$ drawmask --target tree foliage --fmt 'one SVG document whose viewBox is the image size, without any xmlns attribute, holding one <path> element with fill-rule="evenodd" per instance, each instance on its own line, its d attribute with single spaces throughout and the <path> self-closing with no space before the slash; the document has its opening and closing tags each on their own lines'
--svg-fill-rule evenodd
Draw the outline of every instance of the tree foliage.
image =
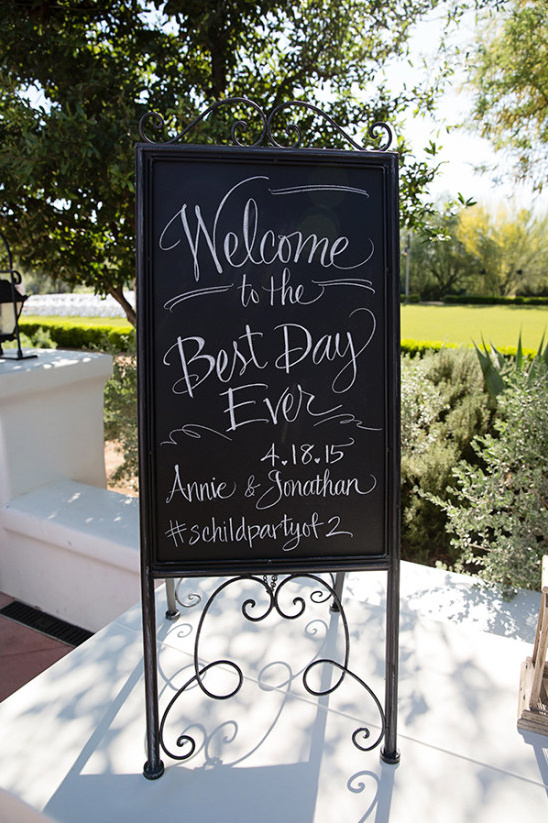
<svg viewBox="0 0 548 823">
<path fill-rule="evenodd" d="M 425 237 L 423 233 L 415 233 L 411 240 L 409 251 L 412 268 L 412 284 L 413 292 L 420 295 L 422 300 L 441 300 L 446 295 L 461 291 L 468 282 L 474 265 L 472 257 L 466 249 L 458 235 L 458 227 L 461 216 L 460 212 L 436 212 L 429 220 L 429 232 Z"/>
<path fill-rule="evenodd" d="M 478 205 L 461 213 L 457 232 L 459 239 L 472 259 L 478 285 L 476 293 L 506 296 L 521 294 L 532 294 L 543 293 L 548 290 L 548 214 L 541 218 L 530 209 L 519 209 L 516 213 L 503 204 L 494 210 Z"/>
<path fill-rule="evenodd" d="M 403 87 L 394 95 L 383 80 L 383 67 L 391 60 L 405 60 L 412 23 L 437 5 L 439 0 L 397 0 L 391 3 L 365 0 L 155 0 L 146 4 L 141 0 L 3 0 L 0 24 L 0 221 L 21 266 L 64 278 L 70 285 L 92 285 L 99 293 L 110 293 L 123 305 L 132 321 L 135 315 L 124 297 L 124 288 L 133 278 L 134 223 L 133 152 L 141 116 L 151 109 L 162 114 L 174 134 L 213 101 L 242 95 L 257 100 L 265 110 L 293 98 L 317 102 L 337 121 L 360 138 L 376 118 L 396 125 L 400 113 L 412 103 L 426 112 L 435 104 L 432 87 Z M 408 225 L 420 224 L 426 210 L 421 196 L 435 169 L 415 159 L 400 139 L 402 158 L 402 206 Z M 226 123 L 220 113 L 192 133 L 193 141 L 226 139 Z"/>
<path fill-rule="evenodd" d="M 531 209 L 520 209 L 516 211 L 505 205 L 492 209 L 479 204 L 468 203 L 458 210 L 439 211 L 429 219 L 429 236 L 419 233 L 412 234 L 410 246 L 410 291 L 425 300 L 438 300 L 449 294 L 462 292 L 485 296 L 548 295 L 548 215 L 539 216 Z"/>
<path fill-rule="evenodd" d="M 548 183 L 548 164 L 546 148 L 548 141 L 548 6 L 545 0 L 512 0 L 503 4 L 503 9 L 487 19 L 482 33 L 469 60 L 472 69 L 470 78 L 475 88 L 474 117 L 483 136 L 491 140 L 496 149 L 508 149 L 515 158 L 518 177 L 530 179 L 539 191 Z"/>
</svg>

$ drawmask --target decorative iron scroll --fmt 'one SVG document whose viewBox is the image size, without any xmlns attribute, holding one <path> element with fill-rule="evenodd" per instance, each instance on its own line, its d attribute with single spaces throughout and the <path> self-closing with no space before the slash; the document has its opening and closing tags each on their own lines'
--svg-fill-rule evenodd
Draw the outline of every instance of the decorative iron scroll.
<svg viewBox="0 0 548 823">
<path fill-rule="evenodd" d="M 384 122 L 376 121 L 368 128 L 368 135 L 373 141 L 385 137 L 377 146 L 362 146 L 350 137 L 335 121 L 332 117 L 314 105 L 303 101 L 291 100 L 276 106 L 268 115 L 251 99 L 236 97 L 222 100 L 212 104 L 186 126 L 179 134 L 167 141 L 155 141 L 147 133 L 147 127 L 157 131 L 164 131 L 165 123 L 161 115 L 155 112 L 147 112 L 141 119 L 139 125 L 139 133 L 143 142 L 164 145 L 177 143 L 216 110 L 226 106 L 245 106 L 251 108 L 256 116 L 260 127 L 260 136 L 253 142 L 243 142 L 243 135 L 251 129 L 248 119 L 239 119 L 234 122 L 230 131 L 233 146 L 254 148 L 263 145 L 292 149 L 302 148 L 302 130 L 298 123 L 292 122 L 284 127 L 285 135 L 293 141 L 288 144 L 280 143 L 275 137 L 273 131 L 274 121 L 284 110 L 299 107 L 320 116 L 346 141 L 355 149 L 361 151 L 373 150 L 387 151 L 392 143 L 393 135 L 391 127 Z"/>
<path fill-rule="evenodd" d="M 179 578 L 174 591 L 174 595 L 176 603 L 183 608 L 192 608 L 200 603 L 202 598 L 198 593 L 194 592 L 187 593 L 183 595 L 180 590 L 182 585 L 185 581 L 185 578 Z"/>
<path fill-rule="evenodd" d="M 227 700 L 239 693 L 244 681 L 244 675 L 240 666 L 231 659 L 218 659 L 201 667 L 199 661 L 199 648 L 204 623 L 215 600 L 228 587 L 243 581 L 251 581 L 259 585 L 267 596 L 267 605 L 257 614 L 257 600 L 248 596 L 240 607 L 245 620 L 256 623 L 263 621 L 274 611 L 283 619 L 294 620 L 302 616 L 308 604 L 303 596 L 297 595 L 292 598 L 293 611 L 289 611 L 281 604 L 281 595 L 288 584 L 297 579 L 311 580 L 320 587 L 309 594 L 310 600 L 315 604 L 332 601 L 335 609 L 341 616 L 344 636 L 344 651 L 341 662 L 328 658 L 313 659 L 302 671 L 302 683 L 307 693 L 319 697 L 329 695 L 338 689 L 346 677 L 350 677 L 362 686 L 372 699 L 378 711 L 380 731 L 372 743 L 370 729 L 365 726 L 357 728 L 352 735 L 353 744 L 362 751 L 370 751 L 379 746 L 385 734 L 385 715 L 379 699 L 368 685 L 348 668 L 349 654 L 349 633 L 347 620 L 339 597 L 335 588 L 318 575 L 297 573 L 283 578 L 280 583 L 275 575 L 261 578 L 254 575 L 246 575 L 230 578 L 217 587 L 205 605 L 198 624 L 194 648 L 194 674 L 183 686 L 179 688 L 169 702 L 162 716 L 159 729 L 161 749 L 172 759 L 182 761 L 189 759 L 197 749 L 195 737 L 183 731 L 178 735 L 175 744 L 179 751 L 174 751 L 166 741 L 165 729 L 168 718 L 184 692 L 196 684 L 207 697 L 217 700 Z M 217 667 L 223 667 L 236 674 L 236 686 L 223 693 L 216 693 L 205 685 L 205 675 Z M 310 677 L 313 670 L 322 666 L 329 666 L 338 673 L 337 679 L 327 687 L 313 688 L 310 683 Z"/>
</svg>

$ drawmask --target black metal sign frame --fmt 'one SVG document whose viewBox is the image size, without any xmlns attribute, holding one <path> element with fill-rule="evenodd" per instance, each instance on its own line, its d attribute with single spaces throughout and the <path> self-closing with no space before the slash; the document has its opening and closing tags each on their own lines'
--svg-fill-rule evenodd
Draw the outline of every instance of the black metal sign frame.
<svg viewBox="0 0 548 823">
<path fill-rule="evenodd" d="M 385 146 L 365 152 L 329 120 L 356 150 L 302 149 L 300 129 L 293 123 L 286 131 L 297 136 L 291 147 L 282 147 L 273 136 L 272 121 L 282 107 L 299 106 L 325 117 L 316 107 L 296 102 L 278 108 L 267 118 L 252 101 L 236 100 L 214 105 L 184 131 L 183 135 L 220 105 L 247 104 L 262 120 L 262 133 L 251 147 L 242 146 L 240 134 L 247 124 L 239 120 L 232 129 L 232 147 L 180 145 L 180 135 L 167 143 L 152 143 L 142 125 L 143 143 L 137 146 L 137 264 L 141 543 L 149 758 L 144 773 L 150 779 L 161 775 L 154 613 L 154 580 L 158 578 L 229 575 L 273 575 L 265 585 L 276 608 L 275 577 L 380 569 L 388 571 L 386 719 L 382 712 L 383 759 L 396 763 L 396 718 L 399 573 L 399 304 L 398 157 Z M 389 134 L 384 123 L 371 128 Z"/>
</svg>

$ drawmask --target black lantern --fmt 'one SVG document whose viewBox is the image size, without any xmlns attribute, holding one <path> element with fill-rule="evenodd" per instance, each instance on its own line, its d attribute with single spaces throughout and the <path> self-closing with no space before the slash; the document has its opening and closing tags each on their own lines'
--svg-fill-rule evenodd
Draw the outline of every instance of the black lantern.
<svg viewBox="0 0 548 823">
<path fill-rule="evenodd" d="M 2 344 L 8 341 L 17 340 L 17 355 L 11 359 L 23 359 L 37 355 L 23 355 L 21 347 L 18 321 L 25 301 L 27 297 L 19 292 L 16 287 L 21 283 L 21 275 L 13 268 L 11 251 L 4 236 L 0 231 L 0 237 L 4 244 L 8 259 L 8 268 L 0 270 L 0 357 L 7 358 L 2 349 Z M 8 275 L 8 279 L 4 279 L 3 275 Z"/>
</svg>

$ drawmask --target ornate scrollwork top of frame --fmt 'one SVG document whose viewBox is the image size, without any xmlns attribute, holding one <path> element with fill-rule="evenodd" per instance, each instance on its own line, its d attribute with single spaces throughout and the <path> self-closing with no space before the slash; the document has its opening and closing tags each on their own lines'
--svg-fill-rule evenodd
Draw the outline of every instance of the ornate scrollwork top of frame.
<svg viewBox="0 0 548 823">
<path fill-rule="evenodd" d="M 159 132 L 164 131 L 165 123 L 161 115 L 155 112 L 147 112 L 139 121 L 139 133 L 143 142 L 152 144 L 165 145 L 175 144 L 180 141 L 211 114 L 223 107 L 249 107 L 257 117 L 260 128 L 259 137 L 252 142 L 244 142 L 243 135 L 251 129 L 249 119 L 238 118 L 232 125 L 230 133 L 233 146 L 253 148 L 263 145 L 279 148 L 296 149 L 302 148 L 303 136 L 301 126 L 296 122 L 289 122 L 284 128 L 285 135 L 292 140 L 289 144 L 281 143 L 274 135 L 274 122 L 284 110 L 301 108 L 325 120 L 353 149 L 360 151 L 387 151 L 393 142 L 393 133 L 391 127 L 384 122 L 376 121 L 368 128 L 368 135 L 373 141 L 385 137 L 377 146 L 363 146 L 358 143 L 336 123 L 332 117 L 313 104 L 302 101 L 292 100 L 278 105 L 267 115 L 258 104 L 247 98 L 235 97 L 225 99 L 212 104 L 195 118 L 179 133 L 169 141 L 155 141 L 147 133 L 147 127 Z"/>
</svg>

